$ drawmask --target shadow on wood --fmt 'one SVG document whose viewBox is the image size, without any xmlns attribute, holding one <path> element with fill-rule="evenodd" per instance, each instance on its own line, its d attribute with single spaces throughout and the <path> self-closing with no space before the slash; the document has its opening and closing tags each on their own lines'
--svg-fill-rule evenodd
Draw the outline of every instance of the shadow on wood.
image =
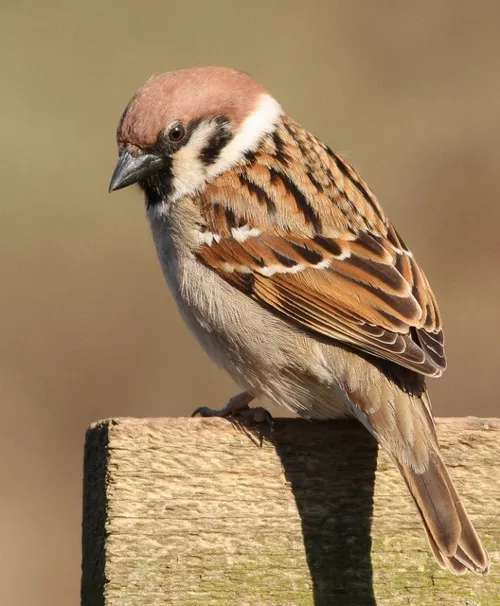
<svg viewBox="0 0 500 606">
<path fill-rule="evenodd" d="M 83 515 L 82 528 L 82 563 L 81 606 L 104 606 L 105 572 L 105 559 L 106 533 L 105 529 L 106 517 L 106 485 L 108 442 L 108 424 L 100 424 L 87 432 L 84 455 Z"/>
<path fill-rule="evenodd" d="M 286 479 L 290 482 L 301 520 L 305 551 L 313 585 L 314 606 L 330 606 L 352 604 L 359 606 L 372 606 L 376 604 L 373 589 L 373 573 L 371 561 L 371 522 L 373 511 L 373 498 L 378 449 L 376 441 L 367 433 L 364 437 L 359 430 L 359 424 L 352 421 L 337 421 L 339 431 L 329 441 L 320 422 L 315 422 L 316 434 L 313 428 L 308 428 L 311 443 L 297 442 L 295 432 L 286 431 L 290 421 L 282 429 L 278 420 L 278 426 L 271 439 L 282 462 Z"/>
</svg>

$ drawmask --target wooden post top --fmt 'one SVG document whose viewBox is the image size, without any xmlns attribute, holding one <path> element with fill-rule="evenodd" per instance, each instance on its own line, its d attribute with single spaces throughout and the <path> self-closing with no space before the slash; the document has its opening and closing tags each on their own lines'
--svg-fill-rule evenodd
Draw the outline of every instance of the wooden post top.
<svg viewBox="0 0 500 606">
<path fill-rule="evenodd" d="M 97 422 L 88 429 L 85 448 L 82 595 L 82 606 L 152 606 L 170 604 L 181 606 L 348 606 L 389 605 L 490 606 L 500 603 L 500 419 L 466 418 L 436 420 L 442 454 L 475 526 L 491 556 L 492 572 L 486 577 L 469 574 L 458 578 L 440 569 L 432 558 L 416 508 L 397 470 L 364 428 L 354 421 L 308 421 L 297 419 L 277 419 L 273 432 L 239 427 L 224 419 L 174 418 L 142 419 L 120 418 Z"/>
</svg>

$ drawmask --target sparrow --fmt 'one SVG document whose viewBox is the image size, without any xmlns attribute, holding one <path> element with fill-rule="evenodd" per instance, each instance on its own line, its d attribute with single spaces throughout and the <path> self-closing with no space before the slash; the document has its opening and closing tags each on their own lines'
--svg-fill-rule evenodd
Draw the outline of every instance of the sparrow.
<svg viewBox="0 0 500 606">
<path fill-rule="evenodd" d="M 439 565 L 455 574 L 489 572 L 488 556 L 462 504 L 441 457 L 425 377 L 440 377 L 446 366 L 441 316 L 435 297 L 422 270 L 363 179 L 345 160 L 287 115 L 276 100 L 248 74 L 222 67 L 201 67 L 171 72 L 151 78 L 132 98 L 121 117 L 117 132 L 119 158 L 110 183 L 110 192 L 137 183 L 144 193 L 147 213 L 162 270 L 184 320 L 208 354 L 244 389 L 219 411 L 203 407 L 196 411 L 203 416 L 244 414 L 255 397 L 277 403 L 306 418 L 354 417 L 369 431 L 397 465 L 421 515 L 430 546 Z"/>
</svg>

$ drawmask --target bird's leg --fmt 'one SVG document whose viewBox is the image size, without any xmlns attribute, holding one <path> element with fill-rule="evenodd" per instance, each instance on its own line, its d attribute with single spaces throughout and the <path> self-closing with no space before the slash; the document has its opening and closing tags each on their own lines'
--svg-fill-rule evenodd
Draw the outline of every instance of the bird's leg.
<svg viewBox="0 0 500 606">
<path fill-rule="evenodd" d="M 247 392 L 243 392 L 231 398 L 221 409 L 213 409 L 204 406 L 196 409 L 191 416 L 199 415 L 202 417 L 221 417 L 226 418 L 230 417 L 236 421 L 243 420 L 258 423 L 266 423 L 272 428 L 274 424 L 273 416 L 263 407 L 256 407 L 250 408 L 249 404 L 255 397 Z"/>
</svg>

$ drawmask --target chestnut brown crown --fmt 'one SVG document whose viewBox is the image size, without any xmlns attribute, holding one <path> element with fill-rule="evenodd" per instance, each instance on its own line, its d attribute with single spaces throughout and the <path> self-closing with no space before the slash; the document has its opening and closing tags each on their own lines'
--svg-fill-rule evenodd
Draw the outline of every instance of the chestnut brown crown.
<svg viewBox="0 0 500 606">
<path fill-rule="evenodd" d="M 151 78 L 140 88 L 127 107 L 120 122 L 117 133 L 117 139 L 120 147 L 130 144 L 144 149 L 155 144 L 160 134 L 176 120 L 186 125 L 194 121 L 224 116 L 237 128 L 254 109 L 260 96 L 266 92 L 264 87 L 247 74 L 233 69 L 222 67 L 197 67 L 167 73 Z"/>
</svg>

